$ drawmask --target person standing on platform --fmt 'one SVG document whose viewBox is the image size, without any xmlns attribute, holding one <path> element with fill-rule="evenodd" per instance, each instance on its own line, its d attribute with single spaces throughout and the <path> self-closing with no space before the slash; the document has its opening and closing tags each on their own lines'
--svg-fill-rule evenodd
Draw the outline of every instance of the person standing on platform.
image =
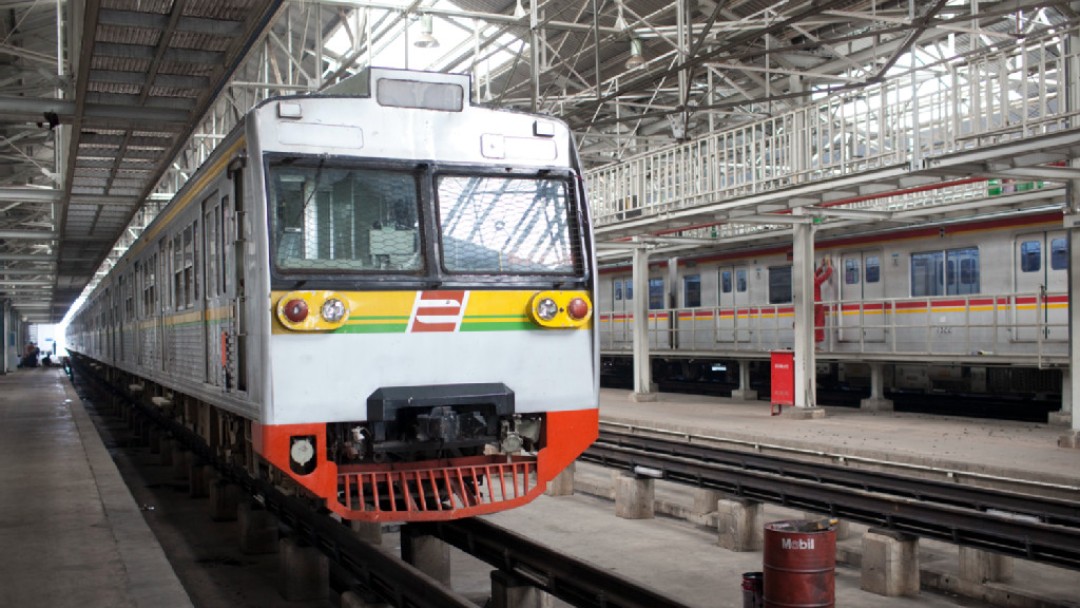
<svg viewBox="0 0 1080 608">
<path fill-rule="evenodd" d="M 825 309 L 824 305 L 820 303 L 822 296 L 822 285 L 832 276 L 833 270 L 830 259 L 827 255 L 822 261 L 821 265 L 815 269 L 814 282 L 814 313 L 815 343 L 820 343 L 824 341 L 825 337 Z"/>
</svg>

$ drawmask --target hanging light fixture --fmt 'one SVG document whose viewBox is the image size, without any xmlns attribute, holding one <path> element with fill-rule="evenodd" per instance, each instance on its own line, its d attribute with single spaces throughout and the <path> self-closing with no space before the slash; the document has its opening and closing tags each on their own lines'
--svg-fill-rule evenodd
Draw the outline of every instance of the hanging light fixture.
<svg viewBox="0 0 1080 608">
<path fill-rule="evenodd" d="M 513 17 L 517 19 L 520 19 L 526 16 L 526 10 L 523 5 L 521 0 L 517 0 L 514 12 Z"/>
<path fill-rule="evenodd" d="M 631 51 L 631 55 L 627 60 L 624 67 L 628 70 L 633 70 L 641 68 L 645 65 L 646 61 L 643 56 L 642 42 L 640 38 L 633 37 L 630 39 Z"/>
<path fill-rule="evenodd" d="M 431 15 L 426 13 L 421 16 L 421 33 L 414 42 L 414 46 L 421 48 L 435 48 L 439 46 L 439 42 L 433 35 L 433 23 Z"/>
</svg>

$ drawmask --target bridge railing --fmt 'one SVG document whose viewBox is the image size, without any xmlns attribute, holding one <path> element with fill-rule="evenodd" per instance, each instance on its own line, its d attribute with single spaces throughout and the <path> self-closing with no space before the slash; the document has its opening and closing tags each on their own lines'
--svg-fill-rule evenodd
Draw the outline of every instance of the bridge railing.
<svg viewBox="0 0 1080 608">
<path fill-rule="evenodd" d="M 1076 116 L 1066 110 L 1068 64 L 1079 65 L 1077 49 L 1067 54 L 1065 40 L 1075 29 L 1020 41 L 1009 47 L 942 61 L 858 90 L 832 95 L 823 90 L 810 103 L 788 112 L 710 134 L 696 140 L 644 153 L 588 172 L 586 178 L 594 220 L 598 226 L 763 193 L 790 186 L 901 165 L 917 165 L 920 160 L 1077 127 Z"/>
</svg>

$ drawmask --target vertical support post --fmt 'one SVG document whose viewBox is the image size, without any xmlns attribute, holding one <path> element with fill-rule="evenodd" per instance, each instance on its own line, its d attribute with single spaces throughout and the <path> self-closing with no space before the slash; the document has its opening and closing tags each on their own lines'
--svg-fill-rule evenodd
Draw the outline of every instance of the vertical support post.
<svg viewBox="0 0 1080 608">
<path fill-rule="evenodd" d="M 632 277 L 634 296 L 632 300 L 633 318 L 634 391 L 630 398 L 637 401 L 655 401 L 657 396 L 652 389 L 650 350 L 648 326 L 649 321 L 648 294 L 648 250 L 643 246 L 634 249 Z"/>
<path fill-rule="evenodd" d="M 732 392 L 732 398 L 750 401 L 757 400 L 758 396 L 757 391 L 750 388 L 750 360 L 738 360 L 739 378 L 739 387 Z"/>
<path fill-rule="evenodd" d="M 1068 272 L 1069 314 L 1069 370 L 1076 369 L 1080 366 L 1080 349 L 1077 345 L 1077 341 L 1080 337 L 1080 302 L 1074 301 L 1075 290 L 1080 288 L 1080 180 L 1073 179 L 1067 183 L 1066 190 L 1067 213 L 1064 219 L 1064 226 L 1068 229 L 1070 258 Z M 1062 447 L 1080 448 L 1080 416 L 1073 415 L 1071 419 L 1069 432 L 1059 438 L 1058 445 Z M 1070 403 L 1080 402 L 1080 382 L 1069 382 L 1069 397 L 1063 396 L 1063 400 L 1067 399 Z"/>
<path fill-rule="evenodd" d="M 1061 409 L 1056 412 L 1049 412 L 1048 417 L 1048 424 L 1054 426 L 1060 426 L 1071 428 L 1071 421 L 1073 412 L 1071 368 L 1062 369 L 1062 381 L 1061 390 L 1062 400 Z"/>
<path fill-rule="evenodd" d="M 795 383 L 794 404 L 796 408 L 816 408 L 816 383 L 814 341 L 814 320 L 813 282 L 814 262 L 813 227 L 809 222 L 797 222 L 794 226 L 792 284 L 794 309 Z M 792 214 L 797 217 L 805 217 L 801 208 L 795 208 Z"/>
<path fill-rule="evenodd" d="M 893 401 L 883 398 L 883 386 L 884 382 L 883 375 L 884 363 L 880 362 L 870 362 L 871 380 L 871 393 L 868 399 L 863 399 L 860 403 L 860 408 L 864 410 L 873 411 L 893 411 Z"/>
</svg>

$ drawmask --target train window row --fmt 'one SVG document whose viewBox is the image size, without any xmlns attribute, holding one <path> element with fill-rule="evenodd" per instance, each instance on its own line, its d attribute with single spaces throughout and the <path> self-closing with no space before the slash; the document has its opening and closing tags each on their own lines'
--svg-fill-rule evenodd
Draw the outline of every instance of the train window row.
<svg viewBox="0 0 1080 608">
<path fill-rule="evenodd" d="M 1041 240 L 1027 240 L 1020 243 L 1020 268 L 1023 273 L 1042 271 L 1042 248 L 1043 244 Z M 1065 270 L 1068 265 L 1068 253 L 1067 240 L 1063 237 L 1050 239 L 1050 248 L 1049 264 L 1051 270 Z"/>
<path fill-rule="evenodd" d="M 910 253 L 910 297 L 925 297 L 980 294 L 981 288 L 980 252 L 976 246 L 955 248 Z M 1058 271 L 1067 269 L 1069 261 L 1068 243 L 1066 237 L 1053 237 L 1046 240 L 1018 240 L 1018 268 L 1021 273 L 1035 273 L 1046 269 Z M 883 279 L 881 254 L 863 254 L 843 258 L 841 280 L 844 286 L 860 286 L 880 283 Z M 792 265 L 767 267 L 767 300 L 769 304 L 787 304 L 793 302 Z M 729 302 L 731 292 L 744 293 L 748 291 L 748 277 L 746 268 L 723 268 L 717 270 L 719 302 Z M 703 305 L 701 274 L 682 276 L 682 307 L 695 308 Z M 665 308 L 664 278 L 649 278 L 649 309 Z M 632 300 L 632 280 L 616 278 L 613 282 L 613 297 L 615 301 Z"/>
</svg>

